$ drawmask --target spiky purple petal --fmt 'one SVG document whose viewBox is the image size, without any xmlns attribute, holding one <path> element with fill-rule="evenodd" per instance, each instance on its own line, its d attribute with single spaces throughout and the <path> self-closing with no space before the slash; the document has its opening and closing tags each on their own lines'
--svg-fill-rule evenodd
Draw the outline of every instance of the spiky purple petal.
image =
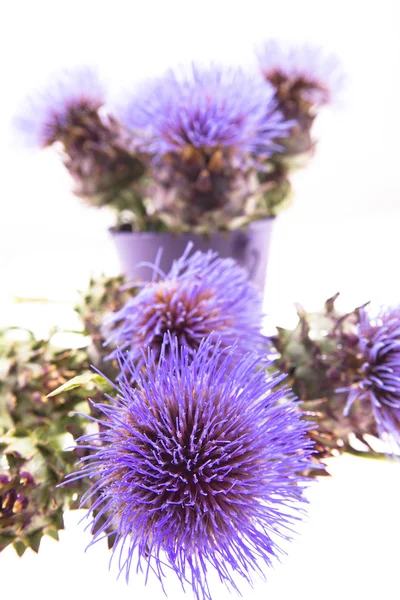
<svg viewBox="0 0 400 600">
<path fill-rule="evenodd" d="M 251 583 L 253 572 L 264 576 L 264 568 L 280 552 L 276 537 L 291 538 L 291 525 L 302 516 L 305 478 L 299 474 L 311 466 L 311 451 L 306 422 L 301 418 L 296 401 L 287 400 L 287 389 L 272 390 L 282 377 L 268 376 L 258 368 L 260 358 L 255 354 L 243 356 L 237 364 L 234 349 L 221 361 L 221 346 L 209 340 L 204 341 L 193 359 L 187 349 L 170 338 L 165 338 L 159 362 L 149 352 L 145 370 L 129 366 L 131 376 L 121 380 L 116 400 L 109 398 L 111 405 L 96 405 L 105 417 L 101 421 L 101 433 L 83 438 L 82 443 L 93 452 L 83 460 L 84 466 L 78 477 L 90 477 L 95 481 L 83 501 L 93 497 L 94 525 L 99 516 L 109 515 L 106 523 L 97 531 L 95 539 L 111 530 L 117 532 L 117 545 L 123 555 L 121 567 L 128 577 L 136 551 L 139 571 L 145 563 L 162 582 L 165 563 L 176 573 L 182 584 L 189 581 L 197 599 L 211 599 L 207 578 L 210 567 L 214 568 L 223 582 L 237 590 L 234 575 L 240 575 Z M 166 361 L 167 343 L 170 355 Z"/>
</svg>

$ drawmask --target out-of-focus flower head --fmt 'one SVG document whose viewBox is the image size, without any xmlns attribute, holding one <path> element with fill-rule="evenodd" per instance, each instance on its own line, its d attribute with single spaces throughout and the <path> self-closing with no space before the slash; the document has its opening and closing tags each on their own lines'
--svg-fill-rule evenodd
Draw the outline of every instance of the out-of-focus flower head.
<svg viewBox="0 0 400 600">
<path fill-rule="evenodd" d="M 196 351 L 204 337 L 212 335 L 221 337 L 221 347 L 228 347 L 236 342 L 238 352 L 244 352 L 255 349 L 266 343 L 266 339 L 260 332 L 262 321 L 261 296 L 255 286 L 249 281 L 247 272 L 231 258 L 221 259 L 217 253 L 211 251 L 204 253 L 198 251 L 190 256 L 190 243 L 183 255 L 174 262 L 169 273 L 160 275 L 156 280 L 145 284 L 139 293 L 128 301 L 120 310 L 108 317 L 105 322 L 103 335 L 109 344 L 127 351 L 131 362 L 141 361 L 143 349 L 151 347 L 156 357 L 160 353 L 165 333 L 169 332 L 178 339 L 180 344 L 188 347 L 190 355 Z M 115 357 L 118 350 L 113 350 L 111 357 Z"/>
<path fill-rule="evenodd" d="M 105 91 L 95 71 L 88 67 L 77 67 L 52 75 L 46 87 L 26 100 L 22 110 L 15 119 L 15 124 L 28 145 L 43 147 L 49 146 L 58 141 L 64 142 L 66 135 L 71 136 L 71 130 L 77 129 L 76 134 L 79 134 L 79 130 L 84 122 L 96 115 L 105 102 Z"/>
<path fill-rule="evenodd" d="M 380 436 L 385 437 L 388 433 L 400 448 L 400 312 L 399 308 L 390 309 L 385 307 L 376 318 L 372 316 L 366 307 L 360 309 L 357 331 L 358 344 L 356 356 L 358 360 L 357 369 L 350 373 L 350 382 L 348 401 L 346 411 L 350 410 L 354 402 L 358 401 L 369 406 L 375 418 Z"/>
<path fill-rule="evenodd" d="M 15 125 L 26 144 L 47 147 L 57 143 L 64 163 L 74 180 L 76 194 L 93 205 L 110 204 L 120 208 L 128 208 L 133 201 L 131 197 L 134 193 L 129 187 L 143 175 L 144 167 L 140 159 L 125 147 L 119 126 L 112 117 L 101 113 L 105 103 L 105 91 L 95 71 L 87 67 L 80 67 L 54 75 L 48 87 L 25 102 L 25 106 L 15 120 Z"/>
<path fill-rule="evenodd" d="M 286 152 L 290 156 L 300 154 L 311 155 L 315 148 L 315 142 L 312 137 L 311 132 L 313 122 L 321 107 L 334 101 L 343 86 L 344 78 L 338 59 L 332 55 L 328 55 L 320 48 L 306 44 L 300 45 L 289 45 L 271 39 L 258 50 L 258 57 L 261 71 L 267 83 L 273 85 L 279 109 L 286 119 L 292 119 L 296 121 L 289 136 L 282 141 Z"/>
<path fill-rule="evenodd" d="M 245 199 L 254 192 L 249 176 L 255 160 L 268 156 L 281 147 L 277 141 L 289 133 L 290 126 L 278 111 L 273 87 L 265 84 L 260 74 L 248 74 L 239 68 L 230 68 L 213 65 L 207 68 L 193 64 L 187 69 L 177 73 L 169 70 L 163 77 L 147 83 L 116 112 L 124 126 L 132 131 L 133 143 L 153 156 L 153 176 L 158 185 L 152 192 L 152 197 L 160 206 L 182 211 L 183 220 L 193 225 L 205 212 L 225 209 L 225 223 L 227 214 L 231 216 L 242 213 Z"/>
<path fill-rule="evenodd" d="M 178 73 L 170 70 L 163 76 L 143 85 L 141 90 L 120 109 L 119 116 L 124 124 L 136 133 L 138 142 L 158 159 L 175 152 L 188 152 L 189 148 L 197 150 L 211 160 L 215 151 L 227 149 L 231 151 L 252 153 L 256 149 L 260 152 L 271 153 L 276 147 L 275 139 L 281 137 L 287 128 L 281 115 L 276 110 L 273 86 L 265 86 L 259 76 L 245 73 L 242 69 L 216 66 L 205 68 L 192 64 L 190 68 Z"/>
<path fill-rule="evenodd" d="M 258 55 L 261 70 L 265 78 L 275 88 L 280 107 L 288 117 L 292 109 L 291 117 L 296 118 L 299 103 L 304 102 L 314 107 L 319 107 L 331 102 L 343 84 L 343 74 L 338 59 L 333 55 L 327 55 L 321 48 L 312 46 L 308 44 L 298 45 L 287 45 L 271 39 L 259 50 Z"/>
<path fill-rule="evenodd" d="M 301 517 L 306 478 L 300 474 L 309 468 L 312 445 L 307 435 L 307 423 L 301 418 L 296 401 L 285 400 L 288 389 L 273 390 L 282 377 L 268 376 L 258 368 L 260 357 L 256 354 L 245 355 L 237 362 L 234 348 L 221 360 L 221 345 L 210 340 L 204 340 L 193 358 L 187 346 L 182 346 L 170 337 L 164 340 L 159 358 L 149 351 L 144 369 L 137 369 L 130 363 L 128 368 L 132 377 L 121 380 L 117 398 L 96 407 L 102 412 L 101 433 L 82 438 L 82 444 L 92 453 L 83 460 L 84 467 L 74 478 L 90 478 L 94 483 L 82 501 L 95 499 L 92 507 L 95 529 L 97 514 L 109 516 L 97 531 L 95 539 L 113 531 L 118 535 L 114 549 L 119 547 L 122 553 L 120 565 L 128 578 L 137 551 L 137 568 L 153 571 L 162 583 L 165 564 L 174 571 L 183 585 L 188 581 L 198 599 L 211 599 L 207 578 L 210 568 L 214 568 L 222 581 L 236 590 L 235 575 L 240 575 L 251 583 L 253 572 L 265 577 L 265 568 L 278 553 L 277 536 L 288 539 L 292 536 L 291 525 Z"/>
</svg>

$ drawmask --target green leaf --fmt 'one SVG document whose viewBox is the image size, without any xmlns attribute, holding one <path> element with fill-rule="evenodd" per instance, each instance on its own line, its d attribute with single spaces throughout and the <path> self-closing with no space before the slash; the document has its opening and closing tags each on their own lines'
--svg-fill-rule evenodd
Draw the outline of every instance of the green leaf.
<svg viewBox="0 0 400 600">
<path fill-rule="evenodd" d="M 96 373 L 89 372 L 82 375 L 75 376 L 71 379 L 63 384 L 47 395 L 47 397 L 52 397 L 59 394 L 73 389 L 77 387 L 84 386 L 91 382 L 98 384 L 104 384 L 104 379 L 100 375 Z"/>
</svg>

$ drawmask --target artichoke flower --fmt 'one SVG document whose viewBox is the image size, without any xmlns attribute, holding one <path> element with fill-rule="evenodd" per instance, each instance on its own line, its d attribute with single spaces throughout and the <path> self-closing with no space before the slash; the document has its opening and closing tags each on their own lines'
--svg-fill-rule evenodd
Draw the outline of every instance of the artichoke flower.
<svg viewBox="0 0 400 600">
<path fill-rule="evenodd" d="M 279 329 L 272 341 L 278 353 L 277 364 L 282 372 L 289 372 L 289 384 L 300 400 L 307 419 L 314 421 L 317 427 L 311 434 L 316 443 L 317 452 L 316 457 L 321 460 L 345 451 L 357 454 L 356 439 L 369 452 L 374 452 L 369 436 L 379 437 L 378 425 L 370 405 L 357 397 L 348 408 L 349 391 L 348 387 L 361 366 L 362 360 L 360 353 L 358 330 L 361 309 L 357 308 L 348 314 L 339 314 L 334 307 L 338 294 L 326 301 L 324 308 L 321 312 L 307 313 L 301 306 L 297 306 L 299 320 L 295 330 Z"/>
</svg>

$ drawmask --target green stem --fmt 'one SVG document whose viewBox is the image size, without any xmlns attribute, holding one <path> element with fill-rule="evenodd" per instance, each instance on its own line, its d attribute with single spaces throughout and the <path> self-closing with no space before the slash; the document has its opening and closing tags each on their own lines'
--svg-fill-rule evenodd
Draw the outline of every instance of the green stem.
<svg viewBox="0 0 400 600">
<path fill-rule="evenodd" d="M 354 456 L 365 458 L 367 458 L 377 460 L 387 460 L 387 455 L 383 453 L 379 453 L 373 452 L 356 450 L 356 449 L 350 446 L 345 446 L 345 448 L 344 452 L 345 452 Z"/>
</svg>

